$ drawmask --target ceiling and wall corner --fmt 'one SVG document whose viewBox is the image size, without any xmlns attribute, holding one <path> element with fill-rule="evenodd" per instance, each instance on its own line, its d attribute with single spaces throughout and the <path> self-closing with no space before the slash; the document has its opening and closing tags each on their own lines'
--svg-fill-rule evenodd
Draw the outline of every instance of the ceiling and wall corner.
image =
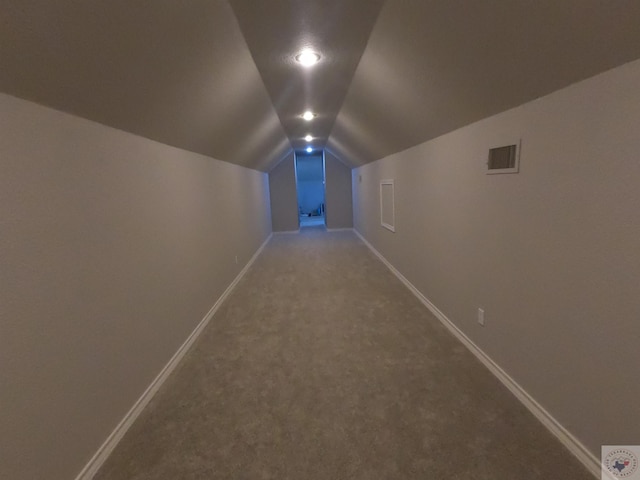
<svg viewBox="0 0 640 480">
<path fill-rule="evenodd" d="M 250 54 L 232 10 L 227 1 L 194 0 L 187 2 L 160 0 L 149 2 L 131 2 L 124 0 L 93 2 L 30 0 L 19 1 L 1 0 L 0 5 L 0 91 L 170 145 L 254 169 L 267 170 L 292 149 Z"/>
<path fill-rule="evenodd" d="M 544 95 L 578 81 L 640 57 L 640 3 L 579 0 L 525 2 L 442 0 L 419 2 L 371 0 L 214 0 L 131 2 L 123 1 L 90 2 L 31 0 L 0 0 L 0 91 L 174 146 L 251 168 L 268 171 L 291 150 L 305 148 L 308 133 L 315 149 L 327 147 L 344 163 L 351 167 L 370 162 Z M 322 56 L 316 65 L 307 70 L 295 62 L 295 55 L 307 47 Z M 299 117 L 306 108 L 317 115 L 310 123 Z"/>
<path fill-rule="evenodd" d="M 471 123 L 545 95 L 566 86 L 640 57 L 640 2 L 602 2 L 598 0 L 546 0 L 531 2 L 437 0 L 425 2 L 387 1 L 382 8 L 328 141 L 328 147 L 352 166 L 361 165 L 406 149 Z"/>
</svg>

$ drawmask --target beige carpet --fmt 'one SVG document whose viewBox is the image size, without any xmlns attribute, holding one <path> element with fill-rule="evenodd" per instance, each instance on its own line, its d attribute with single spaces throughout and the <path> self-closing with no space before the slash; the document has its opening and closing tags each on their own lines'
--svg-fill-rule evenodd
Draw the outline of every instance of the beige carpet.
<svg viewBox="0 0 640 480">
<path fill-rule="evenodd" d="M 593 480 L 577 461 L 521 405 L 366 248 L 352 232 L 328 232 L 310 227 L 298 235 L 276 235 L 218 312 L 201 337 L 118 446 L 95 478 L 100 480 L 147 479 L 283 479 L 299 480 L 360 479 L 364 480 L 417 479 L 521 480 L 548 479 Z"/>
</svg>

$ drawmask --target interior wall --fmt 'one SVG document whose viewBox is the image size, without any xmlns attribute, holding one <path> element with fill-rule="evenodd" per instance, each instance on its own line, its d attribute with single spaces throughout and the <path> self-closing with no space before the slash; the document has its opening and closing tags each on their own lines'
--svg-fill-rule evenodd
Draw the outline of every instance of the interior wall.
<svg viewBox="0 0 640 480">
<path fill-rule="evenodd" d="M 598 458 L 601 444 L 640 444 L 640 385 L 634 373 L 640 362 L 640 321 L 640 261 L 638 209 L 640 202 L 640 134 L 640 59 L 536 100 L 357 169 L 353 171 L 355 228 L 439 309 Z M 485 175 L 488 148 L 522 138 L 520 174 Z M 380 226 L 379 181 L 388 178 L 395 180 L 395 234 Z M 486 326 L 477 324 L 477 308 L 485 308 Z"/>
<path fill-rule="evenodd" d="M 299 221 L 297 201 L 297 196 L 295 172 L 295 157 L 292 150 L 287 156 L 270 171 L 268 175 L 269 183 L 272 229 L 275 232 L 297 231 L 299 228 Z"/>
<path fill-rule="evenodd" d="M 0 299 L 0 477 L 15 480 L 42 478 L 60 480 L 74 478 L 200 321 L 271 232 L 267 174 L 181 150 L 0 93 L 0 257 L 2 261 Z"/>
<path fill-rule="evenodd" d="M 321 210 L 325 200 L 324 169 L 322 155 L 296 155 L 296 165 L 297 187 L 299 213 L 305 214 L 317 212 L 319 208 Z"/>
<path fill-rule="evenodd" d="M 341 162 L 329 151 L 325 151 L 326 213 L 326 224 L 328 229 L 353 228 L 352 190 L 351 179 L 351 169 L 346 166 Z"/>
</svg>

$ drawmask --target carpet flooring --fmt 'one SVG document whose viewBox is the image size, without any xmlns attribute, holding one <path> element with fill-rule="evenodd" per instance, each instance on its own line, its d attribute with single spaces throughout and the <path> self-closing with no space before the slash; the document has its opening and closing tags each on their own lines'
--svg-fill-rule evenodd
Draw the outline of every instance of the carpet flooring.
<svg viewBox="0 0 640 480">
<path fill-rule="evenodd" d="M 319 226 L 325 226 L 325 221 L 324 216 L 315 216 L 310 217 L 301 215 L 299 218 L 300 227 Z"/>
<path fill-rule="evenodd" d="M 188 354 L 147 407 L 94 478 L 98 480 L 203 479 L 276 479 L 307 480 L 350 479 L 547 480 L 551 479 L 594 480 L 561 444 L 477 361 L 384 266 L 351 231 L 327 232 L 322 228 L 307 228 L 297 235 L 275 235 L 218 312 Z"/>
</svg>

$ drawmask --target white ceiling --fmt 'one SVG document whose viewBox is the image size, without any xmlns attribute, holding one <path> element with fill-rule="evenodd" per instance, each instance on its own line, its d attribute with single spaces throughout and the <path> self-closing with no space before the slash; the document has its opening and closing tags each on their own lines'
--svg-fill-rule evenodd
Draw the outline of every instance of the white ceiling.
<svg viewBox="0 0 640 480">
<path fill-rule="evenodd" d="M 640 1 L 550 0 L 523 1 L 493 0 L 235 0 L 118 0 L 81 2 L 73 0 L 0 0 L 0 91 L 56 108 L 158 141 L 248 167 L 268 171 L 292 149 L 307 145 L 301 138 L 307 133 L 314 135 L 314 146 L 328 148 L 350 167 L 370 162 L 640 57 Z M 303 47 L 312 47 L 322 55 L 321 63 L 305 71 L 292 58 Z M 306 107 L 315 110 L 319 116 L 308 124 L 298 116 Z"/>
</svg>

